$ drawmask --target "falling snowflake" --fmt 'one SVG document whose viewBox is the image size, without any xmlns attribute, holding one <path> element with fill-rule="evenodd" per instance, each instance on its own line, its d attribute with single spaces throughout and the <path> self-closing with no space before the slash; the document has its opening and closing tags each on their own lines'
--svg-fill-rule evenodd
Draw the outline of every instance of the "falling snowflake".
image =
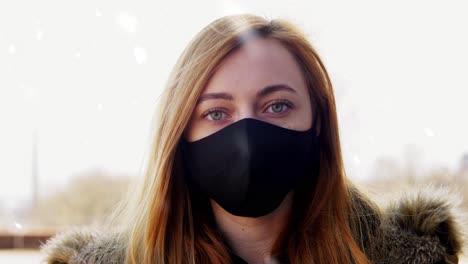
<svg viewBox="0 0 468 264">
<path fill-rule="evenodd" d="M 17 229 L 18 230 L 22 230 L 23 228 L 23 227 L 20 223 L 16 222 L 14 222 L 14 224 Z"/>
<path fill-rule="evenodd" d="M 117 15 L 117 22 L 125 32 L 130 33 L 134 33 L 139 23 L 136 17 L 135 17 L 130 14 L 125 12 L 122 12 Z"/>
<path fill-rule="evenodd" d="M 37 30 L 36 28 L 36 32 L 35 35 L 37 40 L 41 40 L 43 35 L 43 33 L 42 29 L 38 28 Z"/>
<path fill-rule="evenodd" d="M 147 54 L 145 50 L 145 49 L 140 46 L 135 46 L 134 49 L 134 55 L 137 63 L 140 64 L 144 63 L 145 62 L 147 58 Z"/>
<path fill-rule="evenodd" d="M 356 155 L 353 157 L 353 161 L 354 161 L 356 165 L 359 165 L 361 162 L 360 158 Z"/>
<path fill-rule="evenodd" d="M 10 45 L 9 48 L 9 53 L 11 54 L 15 54 L 16 52 L 16 47 L 14 45 Z"/>
<path fill-rule="evenodd" d="M 425 128 L 424 131 L 425 135 L 429 137 L 434 137 L 435 135 L 434 131 L 430 128 Z"/>
</svg>

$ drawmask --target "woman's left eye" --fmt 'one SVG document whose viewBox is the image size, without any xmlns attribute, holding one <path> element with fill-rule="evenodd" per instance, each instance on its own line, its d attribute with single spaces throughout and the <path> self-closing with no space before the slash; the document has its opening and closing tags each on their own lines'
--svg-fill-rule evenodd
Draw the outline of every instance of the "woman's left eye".
<svg viewBox="0 0 468 264">
<path fill-rule="evenodd" d="M 267 109 L 267 112 L 272 113 L 281 113 L 285 111 L 289 108 L 290 108 L 290 104 L 289 104 L 285 102 L 277 102 L 270 105 Z M 272 109 L 270 110 L 272 111 L 268 111 L 268 110 Z"/>
</svg>

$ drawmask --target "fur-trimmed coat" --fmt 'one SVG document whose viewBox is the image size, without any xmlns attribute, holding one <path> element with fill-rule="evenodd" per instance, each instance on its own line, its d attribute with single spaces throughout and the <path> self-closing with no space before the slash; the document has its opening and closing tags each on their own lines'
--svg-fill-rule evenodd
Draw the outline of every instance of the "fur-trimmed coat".
<svg viewBox="0 0 468 264">
<path fill-rule="evenodd" d="M 405 264 L 428 263 L 426 264 L 457 263 L 463 246 L 462 223 L 457 211 L 456 205 L 459 201 L 454 200 L 448 190 L 443 190 L 432 188 L 426 188 L 406 194 L 379 208 L 360 191 L 354 187 L 349 187 L 350 193 L 354 208 L 353 221 L 350 221 L 353 234 L 361 247 L 373 263 Z M 96 230 L 81 228 L 59 234 L 49 240 L 40 248 L 45 257 L 44 262 L 51 264 L 71 264 L 82 263 L 86 264 L 109 263 L 124 263 L 126 251 L 126 244 L 121 234 L 109 232 L 104 233 Z"/>
</svg>

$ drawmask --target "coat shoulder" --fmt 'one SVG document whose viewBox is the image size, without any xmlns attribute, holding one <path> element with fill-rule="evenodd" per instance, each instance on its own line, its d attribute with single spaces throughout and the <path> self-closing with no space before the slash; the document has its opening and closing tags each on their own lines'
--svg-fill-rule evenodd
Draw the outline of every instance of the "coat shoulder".
<svg viewBox="0 0 468 264">
<path fill-rule="evenodd" d="M 464 236 L 462 226 L 463 217 L 460 208 L 461 199 L 454 190 L 444 187 L 427 186 L 405 191 L 395 195 L 378 206 L 354 186 L 350 186 L 350 192 L 353 203 L 353 211 L 354 224 L 350 225 L 356 239 L 373 263 L 458 263 L 457 258 L 462 253 Z"/>
<path fill-rule="evenodd" d="M 90 228 L 80 227 L 82 228 L 74 228 L 68 231 L 60 233 L 51 238 L 44 244 L 40 247 L 41 252 L 44 256 L 43 262 L 49 264 L 67 264 L 84 263 L 88 264 L 109 263 L 124 263 L 126 254 L 125 241 L 121 233 L 115 232 L 105 232 Z"/>
<path fill-rule="evenodd" d="M 459 209 L 460 200 L 452 190 L 446 188 L 424 187 L 395 196 L 378 206 L 363 191 L 350 184 L 348 189 L 352 203 L 353 210 L 350 223 L 352 232 L 358 244 L 373 263 L 391 263 L 395 264 L 404 263 L 458 263 L 457 258 L 462 252 L 464 245 L 462 222 L 463 218 Z M 67 264 L 84 263 L 88 264 L 109 263 L 125 263 L 127 242 L 122 233 L 105 231 L 88 228 L 76 228 L 58 234 L 47 241 L 41 248 L 41 252 L 45 257 L 44 262 L 48 264 Z"/>
</svg>

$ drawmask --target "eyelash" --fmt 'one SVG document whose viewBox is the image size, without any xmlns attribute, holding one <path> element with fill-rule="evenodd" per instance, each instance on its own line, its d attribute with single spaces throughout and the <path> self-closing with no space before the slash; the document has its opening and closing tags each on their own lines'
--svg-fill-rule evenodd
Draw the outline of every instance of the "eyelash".
<svg viewBox="0 0 468 264">
<path fill-rule="evenodd" d="M 281 99 L 277 99 L 279 100 L 275 100 L 270 104 L 268 105 L 267 109 L 272 106 L 278 104 L 283 104 L 287 106 L 287 109 L 289 109 L 293 108 L 293 104 L 287 100 Z M 222 110 L 225 110 L 225 108 L 220 108 L 217 107 L 209 109 L 203 113 L 201 117 L 204 118 L 214 112 L 222 112 L 223 114 L 227 114 Z M 207 121 L 214 122 L 220 122 L 222 121 L 213 120 L 209 120 Z M 284 111 L 279 113 L 280 114 L 284 113 Z"/>
</svg>

